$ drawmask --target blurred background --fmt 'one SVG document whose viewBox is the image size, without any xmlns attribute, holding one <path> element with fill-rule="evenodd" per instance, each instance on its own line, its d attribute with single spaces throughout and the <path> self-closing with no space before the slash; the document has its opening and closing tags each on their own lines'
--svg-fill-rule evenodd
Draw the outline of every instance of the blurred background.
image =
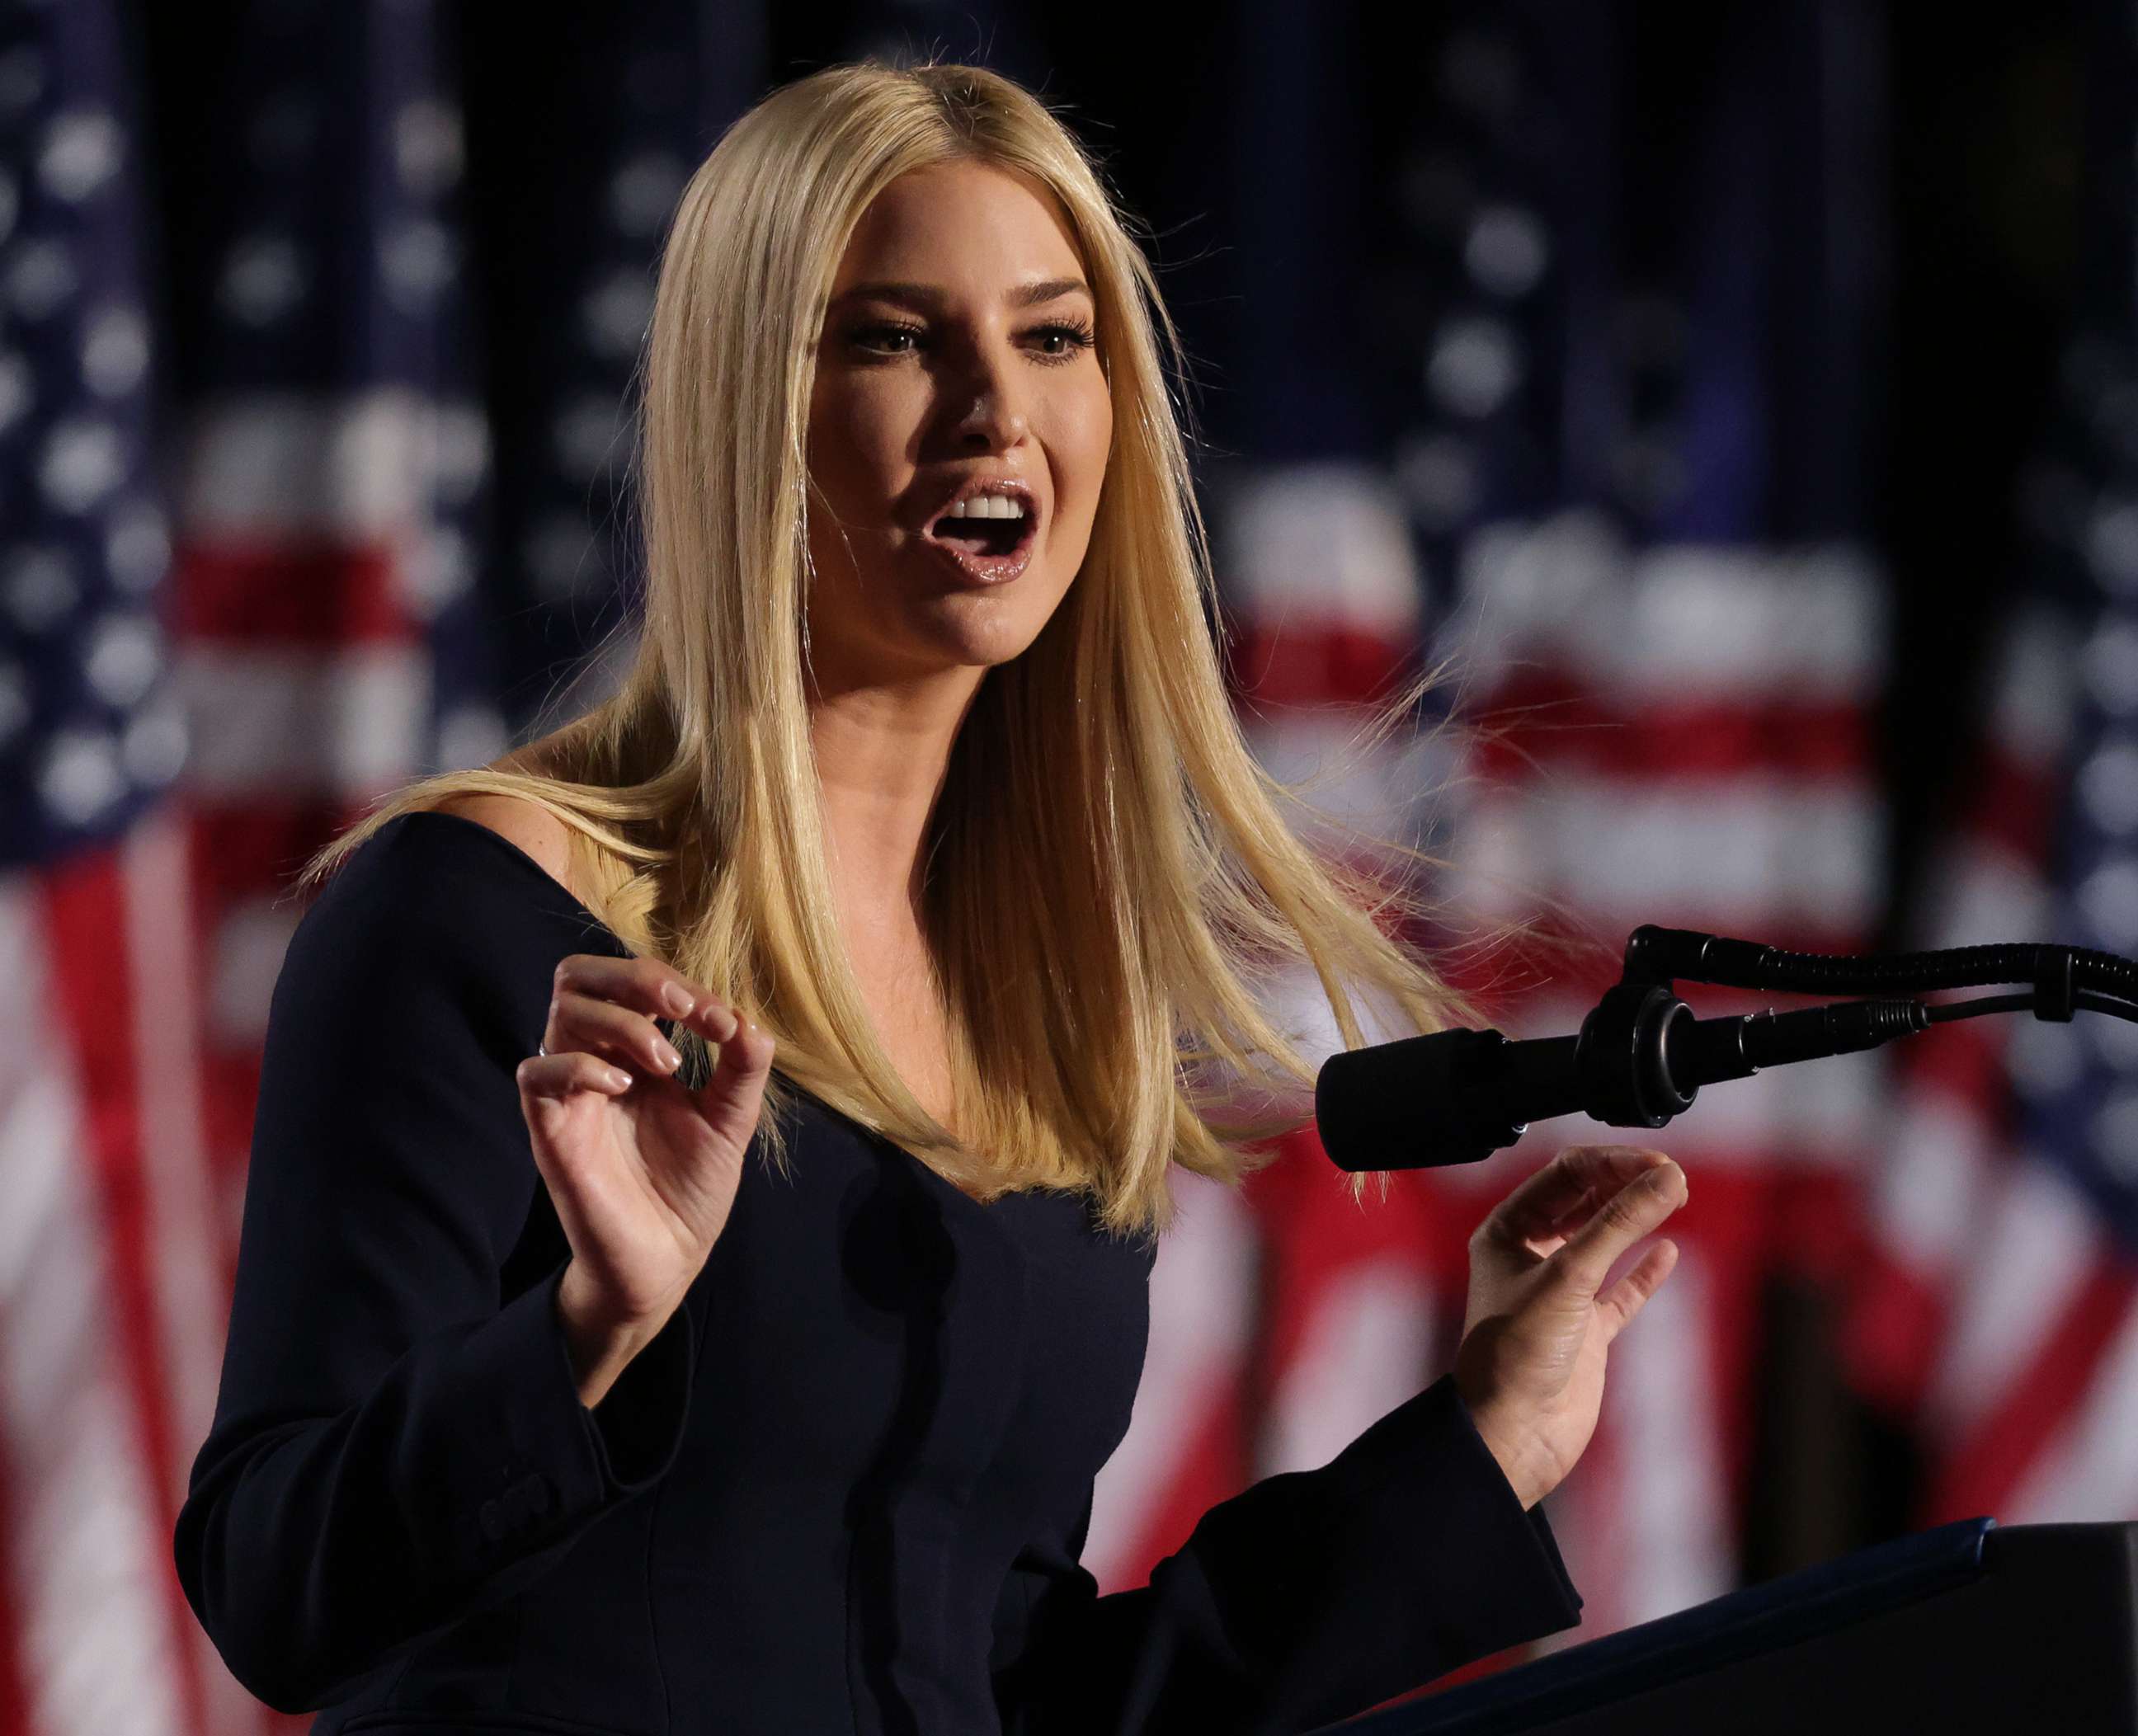
<svg viewBox="0 0 2138 1736">
<path fill-rule="evenodd" d="M 2057 0 L 1969 15 L 1860 0 L 1525 0 L 1399 8 L 1268 0 L 1215 7 L 686 3 L 526 11 L 401 0 L 0 0 L 0 1732 L 294 1731 L 232 1683 L 181 1597 L 171 1526 L 214 1401 L 264 1023 L 305 856 L 382 791 L 437 768 L 476 764 L 584 708 L 628 646 L 637 581 L 622 493 L 656 253 L 683 181 L 735 115 L 778 82 L 862 53 L 981 61 L 1056 103 L 1137 214 L 1186 341 L 1241 714 L 1273 769 L 1312 772 L 1394 678 L 1450 659 L 1417 739 L 1393 739 L 1316 792 L 1327 810 L 1436 853 L 1451 971 L 1510 1035 L 1572 1031 L 1642 921 L 1833 952 L 2049 939 L 2138 953 L 2138 50 L 2128 6 Z M 2138 1095 L 2124 1026 L 2017 1016 L 1716 1088 L 1658 1136 L 1692 1178 L 1677 1274 L 1618 1346 L 1598 1438 L 1549 1509 L 1587 1604 L 1580 1640 L 1935 1522 L 2138 1518 Z M 1103 1475 L 1086 1562 L 1107 1590 L 1136 1585 L 1208 1505 L 1267 1473 L 1312 1465 L 1447 1368 L 1460 1322 L 1467 1236 L 1490 1202 L 1563 1143 L 1622 1135 L 1569 1117 L 1481 1167 L 1403 1176 L 1362 1212 L 1311 1134 L 1238 1195 L 1194 1183 L 1154 1274 L 1153 1339 L 1131 1433 Z M 1755 1004 L 1689 990 L 1702 1012 Z"/>
</svg>

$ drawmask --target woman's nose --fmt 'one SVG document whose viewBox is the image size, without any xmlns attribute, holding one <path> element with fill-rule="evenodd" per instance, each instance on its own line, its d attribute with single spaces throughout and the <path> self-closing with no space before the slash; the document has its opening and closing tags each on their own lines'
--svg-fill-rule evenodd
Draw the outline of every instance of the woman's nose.
<svg viewBox="0 0 2138 1736">
<path fill-rule="evenodd" d="M 954 399 L 954 432 L 962 442 L 971 444 L 984 441 L 988 449 L 1014 444 L 1026 432 L 1026 412 L 1021 388 L 1008 359 L 984 354 L 978 356 L 950 388 Z"/>
</svg>

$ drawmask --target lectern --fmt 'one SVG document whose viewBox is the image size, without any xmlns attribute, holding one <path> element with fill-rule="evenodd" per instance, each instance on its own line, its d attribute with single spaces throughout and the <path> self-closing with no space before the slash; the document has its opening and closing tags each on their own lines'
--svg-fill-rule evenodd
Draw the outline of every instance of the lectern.
<svg viewBox="0 0 2138 1736">
<path fill-rule="evenodd" d="M 1956 1523 L 1878 1546 L 1403 1705 L 1322 1728 L 1328 1736 L 1841 1736 L 1857 1732 L 1936 1736 L 2138 1736 L 2138 1524 L 1999 1525 L 1985 1517 Z"/>
</svg>

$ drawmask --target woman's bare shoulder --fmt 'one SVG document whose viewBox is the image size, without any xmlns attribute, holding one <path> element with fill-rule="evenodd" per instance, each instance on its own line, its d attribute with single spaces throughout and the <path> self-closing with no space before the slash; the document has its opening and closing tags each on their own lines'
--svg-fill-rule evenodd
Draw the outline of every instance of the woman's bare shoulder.
<svg viewBox="0 0 2138 1736">
<path fill-rule="evenodd" d="M 436 804 L 437 810 L 483 825 L 511 842 L 539 865 L 569 892 L 578 897 L 570 868 L 570 828 L 550 812 L 520 797 L 488 793 L 471 793 L 445 797 Z M 542 764 L 536 749 L 530 747 L 505 756 L 485 769 L 515 772 L 539 771 Z"/>
</svg>

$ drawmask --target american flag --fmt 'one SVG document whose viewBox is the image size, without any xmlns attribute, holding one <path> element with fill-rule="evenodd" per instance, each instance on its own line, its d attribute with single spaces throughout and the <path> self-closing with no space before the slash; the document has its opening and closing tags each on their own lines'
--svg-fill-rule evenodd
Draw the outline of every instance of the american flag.
<svg viewBox="0 0 2138 1736">
<path fill-rule="evenodd" d="M 379 790 L 437 765 L 486 758 L 505 745 L 471 590 L 487 437 L 466 381 L 453 202 L 461 160 L 437 20 L 427 6 L 256 10 L 213 90 L 215 208 L 198 241 L 215 263 L 200 316 L 164 343 L 166 285 L 151 280 L 149 151 L 132 12 L 86 1 L 8 11 L 0 59 L 8 341 L 0 353 L 5 425 L 9 1028 L 6 1152 L 17 1204 L 6 1242 L 5 1607 L 0 1613 L 0 1728 L 27 1733 L 290 1729 L 235 1684 L 183 1602 L 169 1551 L 177 1509 L 213 1407 L 266 1002 L 296 910 L 284 897 L 288 872 Z"/>
<path fill-rule="evenodd" d="M 1428 92 L 1398 139 L 1334 136 L 1256 183 L 1293 267 L 1262 276 L 1252 228 L 1237 261 L 1259 344 L 1238 367 L 1237 461 L 1220 471 L 1219 539 L 1246 719 L 1265 761 L 1288 777 L 1316 769 L 1391 680 L 1452 652 L 1452 700 L 1477 728 L 1397 744 L 1316 800 L 1457 861 L 1442 894 L 1472 926 L 1513 918 L 1601 944 L 1588 959 L 1538 948 L 1456 953 L 1458 981 L 1510 1036 L 1569 1033 L 1612 978 L 1628 931 L 1652 920 L 1828 951 L 1863 951 L 1884 914 L 1883 840 L 1870 726 L 1885 671 L 1884 580 L 1867 547 L 1857 493 L 1868 285 L 1849 266 L 1877 142 L 1861 22 L 1845 7 L 1770 10 L 1719 33 L 1714 65 L 1650 70 L 1724 93 L 1691 136 L 1635 141 L 1624 115 L 1650 112 L 1652 92 L 1618 78 L 1627 9 L 1537 6 L 1447 7 L 1373 44 L 1389 78 Z M 1550 1123 L 1486 1165 L 1397 1178 L 1385 1204 L 1355 1208 L 1311 1132 L 1238 1197 L 1200 1186 L 1155 1266 L 1151 1356 L 1128 1439 L 1101 1476 L 1089 1562 L 1106 1585 L 1133 1584 L 1209 1504 L 1259 1475 L 1311 1465 L 1449 1365 L 1462 1312 L 1468 1232 L 1492 1202 L 1563 1143 L 1639 1138 L 1672 1152 L 1693 1178 L 1677 1272 L 1618 1348 L 1597 1438 L 1548 1509 L 1586 1603 L 1580 1639 L 1665 1613 L 1735 1587 L 1755 1439 L 1765 1287 L 1779 1277 L 1831 1289 L 1877 1124 L 1878 1070 L 1841 1061 L 1717 1090 L 1657 1135 Z M 1340 228 L 1320 193 L 1380 165 L 1382 194 L 1357 228 L 1381 238 L 1379 270 L 1351 302 L 1332 298 Z M 1242 124 L 1262 127 L 1287 87 L 1325 88 L 1334 71 L 1299 33 L 1276 40 Z M 1316 988 L 1291 990 L 1294 1027 L 1338 1044 Z M 1633 233 L 1647 207 L 1672 213 L 1666 235 Z M 1828 260 L 1823 283 L 1792 274 L 1793 256 Z M 1369 386 L 1397 382 L 1392 414 Z"/>
<path fill-rule="evenodd" d="M 2014 1016 L 1945 1026 L 1900 1056 L 1900 1091 L 1852 1317 L 1852 1371 L 1872 1402 L 1914 1427 L 1928 1468 L 1919 1517 L 1925 1524 L 1988 1512 L 2007 1522 L 2128 1519 L 2138 1511 L 2138 1134 L 2137 1046 L 2130 1025 L 2100 1014 L 2064 1025 Z M 2027 547 L 2016 599 L 2002 622 L 1964 798 L 1939 851 L 1919 942 L 1926 946 L 2043 939 L 2138 955 L 2138 29 L 2126 7 L 2094 7 L 2081 290 L 2041 451 L 2015 501 Z"/>
<path fill-rule="evenodd" d="M 214 1206 L 206 1185 L 196 1050 L 187 827 L 174 785 L 188 758 L 170 618 L 168 536 L 154 450 L 154 290 L 143 254 L 137 100 L 113 9 L 87 2 L 0 13 L 0 739 L 6 742 L 0 878 L 7 1062 L 0 1091 L 0 1157 L 11 1195 L 0 1260 L 0 1729 L 26 1733 L 207 1729 L 215 1661 L 176 1591 L 168 1543 L 193 1441 L 212 1407 L 217 1361 Z"/>
<path fill-rule="evenodd" d="M 0 1730 L 295 1730 L 235 1686 L 183 1602 L 168 1551 L 190 1454 L 211 1417 L 267 1000 L 295 914 L 288 875 L 375 793 L 427 770 L 490 759 L 529 724 L 527 693 L 622 617 L 634 577 L 613 525 L 653 252 L 683 177 L 788 50 L 964 48 L 1044 86 L 1047 47 L 965 7 L 913 7 L 822 42 L 768 8 L 656 3 L 544 40 L 534 87 L 498 27 L 471 64 L 435 2 L 231 6 L 221 55 L 191 91 L 206 198 L 164 218 L 203 267 L 168 287 L 169 340 L 155 339 L 142 128 L 117 0 L 65 0 L 0 22 L 0 486 L 8 490 L 0 581 L 13 1066 L 2 1101 L 15 1207 L 1 1265 Z M 1213 487 L 1249 728 L 1273 765 L 1305 771 L 1355 721 L 1356 706 L 1438 645 L 1463 656 L 1463 711 L 1504 728 L 1389 753 L 1325 800 L 1460 857 L 1459 908 L 1474 918 L 1545 914 L 1613 948 L 1646 919 L 1839 950 L 1860 948 L 1885 902 L 1866 719 L 1885 666 L 1879 575 L 1831 478 L 1857 473 L 1857 280 L 1844 251 L 1818 286 L 1749 271 L 1746 236 L 1871 233 L 1860 174 L 1877 124 L 1848 7 L 1788 7 L 1716 72 L 1713 131 L 1647 144 L 1648 159 L 1767 167 L 1667 190 L 1688 251 L 1660 256 L 1606 173 L 1635 158 L 1617 7 L 1460 5 L 1363 41 L 1267 0 L 1234 21 L 1226 140 L 1183 170 L 1252 186 L 1213 251 L 1245 343 Z M 1154 1273 L 1150 1357 L 1130 1435 L 1102 1474 L 1086 1561 L 1109 1589 L 1135 1584 L 1208 1507 L 1263 1474 L 1316 1464 L 1447 1367 L 1476 1217 L 1582 1123 L 1549 1128 L 1479 1170 L 1398 1179 L 1385 1205 L 1356 1210 L 1310 1131 L 1242 1195 L 1182 1178 L 1187 1219 Z M 1875 1069 L 1841 1061 L 1717 1091 L 1659 1139 L 1693 1173 L 1682 1268 L 1618 1351 L 1604 1429 L 1551 1513 L 1589 1604 L 1583 1637 L 1695 1601 L 1735 1582 L 1760 1284 L 1778 1270 L 1823 1275 L 1845 1237 L 1880 1102 Z M 2096 1298 L 2128 1292 L 2106 1193 L 2011 1183 L 1997 1232 Z M 1462 978 L 1511 1034 L 1569 1031 L 1603 980 L 1549 956 L 1482 958 Z M 2037 1490 L 2087 1441 L 2106 1454 L 2130 1314 L 2079 1309 L 2074 1291 L 2049 1322 L 2094 1322 L 2064 1428 L 2029 1455 Z M 539 198 L 474 206 L 464 99 L 538 154 Z M 2093 724 L 2111 773 L 2138 627 L 2062 627 L 2106 688 Z M 2062 763 L 2033 693 L 2053 651 L 2022 663 L 2004 717 L 2035 767 Z M 1993 1253 L 1966 1220 L 1931 1288 L 1988 1304 Z M 1817 195 L 1778 209 L 1776 169 L 1818 119 Z M 2082 543 L 2118 549 L 2125 483 L 2092 476 Z M 1972 1344 L 2026 1353 L 1928 1312 L 1961 1391 Z M 2047 863 L 2048 825 L 2011 809 L 1996 823 Z M 1287 1012 L 1326 1049 L 1312 984 L 1291 985 Z M 1983 1021 L 1946 1028 L 1950 1045 L 2035 1027 Z M 1820 427 L 1822 466 L 1798 465 L 1808 416 Z M 545 134 L 520 109 L 579 118 Z M 1971 1101 L 1999 1100 L 1993 1056 Z"/>
</svg>

